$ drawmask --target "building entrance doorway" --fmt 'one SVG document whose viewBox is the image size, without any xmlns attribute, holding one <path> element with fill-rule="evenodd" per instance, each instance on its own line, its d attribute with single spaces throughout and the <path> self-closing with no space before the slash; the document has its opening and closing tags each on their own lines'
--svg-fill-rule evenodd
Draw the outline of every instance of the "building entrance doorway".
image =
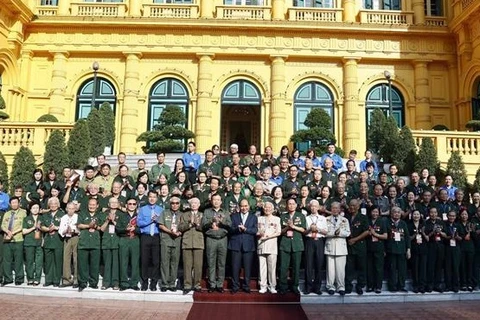
<svg viewBox="0 0 480 320">
<path fill-rule="evenodd" d="M 222 92 L 221 127 L 221 135 L 220 140 L 221 146 L 224 150 L 228 150 L 229 146 L 234 143 L 238 144 L 239 148 L 239 153 L 247 153 L 250 145 L 254 145 L 260 148 L 261 134 L 261 129 L 260 125 L 261 121 L 261 96 L 257 87 L 251 82 L 244 80 L 239 80 L 229 83 Z"/>
</svg>

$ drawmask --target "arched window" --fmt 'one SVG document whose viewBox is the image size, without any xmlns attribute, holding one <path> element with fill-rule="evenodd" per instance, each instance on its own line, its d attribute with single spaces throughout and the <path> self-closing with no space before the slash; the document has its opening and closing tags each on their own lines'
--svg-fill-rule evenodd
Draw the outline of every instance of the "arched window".
<svg viewBox="0 0 480 320">
<path fill-rule="evenodd" d="M 245 80 L 241 80 L 230 83 L 223 91 L 222 96 L 222 105 L 260 105 L 261 100 L 261 96 L 256 86 L 250 82 Z"/>
<path fill-rule="evenodd" d="M 187 89 L 183 83 L 173 78 L 165 78 L 156 82 L 152 87 L 149 97 L 149 107 L 148 130 L 152 130 L 153 128 L 158 122 L 159 117 L 164 108 L 168 105 L 176 105 L 182 108 L 187 119 L 188 119 L 188 103 L 189 99 Z M 184 126 L 187 127 L 187 122 Z"/>
<path fill-rule="evenodd" d="M 424 4 L 425 14 L 427 16 L 442 16 L 443 14 L 443 0 L 425 0 Z"/>
<path fill-rule="evenodd" d="M 333 96 L 330 90 L 324 85 L 318 82 L 308 82 L 299 87 L 296 92 L 294 98 L 294 131 L 302 130 L 307 128 L 304 124 L 306 117 L 313 108 L 322 108 L 330 115 L 332 123 L 332 129 L 334 132 Z M 308 147 L 308 143 L 300 143 L 295 147 L 305 152 Z"/>
<path fill-rule="evenodd" d="M 110 104 L 113 109 L 114 113 L 116 108 L 116 92 L 114 87 L 111 82 L 104 78 L 98 77 L 97 76 L 95 85 L 93 78 L 86 80 L 80 87 L 77 95 L 77 99 L 76 120 L 86 118 L 92 109 L 92 105 L 94 104 L 96 108 L 99 108 L 102 103 L 106 102 L 110 103 Z"/>
<path fill-rule="evenodd" d="M 368 92 L 366 102 L 366 107 L 367 129 L 370 122 L 372 111 L 379 107 L 387 116 L 388 115 L 390 106 L 389 101 L 389 88 L 388 84 L 381 84 L 374 87 Z M 403 126 L 405 121 L 404 108 L 404 100 L 400 92 L 396 88 L 392 86 L 392 105 L 393 115 L 399 127 Z"/>
<path fill-rule="evenodd" d="M 480 76 L 476 81 L 477 85 L 476 86 L 476 93 L 474 93 L 474 97 L 472 99 L 472 119 L 477 119 L 480 115 Z"/>
</svg>

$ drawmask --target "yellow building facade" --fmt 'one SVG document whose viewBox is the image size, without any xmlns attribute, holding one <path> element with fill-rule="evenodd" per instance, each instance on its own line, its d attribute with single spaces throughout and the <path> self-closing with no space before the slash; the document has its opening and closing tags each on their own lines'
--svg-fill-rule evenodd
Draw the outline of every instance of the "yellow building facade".
<svg viewBox="0 0 480 320">
<path fill-rule="evenodd" d="M 142 143 L 136 143 L 137 136 L 152 127 L 163 107 L 170 103 L 181 105 L 187 116 L 187 127 L 196 133 L 197 148 L 201 153 L 216 143 L 225 148 L 231 143 L 254 144 L 262 149 L 270 144 L 277 154 L 282 145 L 288 144 L 292 133 L 303 126 L 303 119 L 312 107 L 321 107 L 331 114 L 333 128 L 339 145 L 345 150 L 355 149 L 362 153 L 366 146 L 366 133 L 369 113 L 375 108 L 393 112 L 399 123 L 417 130 L 429 130 L 439 124 L 454 130 L 465 130 L 465 123 L 471 119 L 479 97 L 480 63 L 480 1 L 470 0 L 138 0 L 83 1 L 78 0 L 3 0 L 0 9 L 0 70 L 3 95 L 11 123 L 34 122 L 40 115 L 51 113 L 63 123 L 71 123 L 89 113 L 92 103 L 111 102 L 116 116 L 117 137 L 114 152 L 141 153 Z M 391 91 L 384 71 L 390 72 Z M 98 70 L 92 70 L 93 61 L 98 62 Z"/>
</svg>

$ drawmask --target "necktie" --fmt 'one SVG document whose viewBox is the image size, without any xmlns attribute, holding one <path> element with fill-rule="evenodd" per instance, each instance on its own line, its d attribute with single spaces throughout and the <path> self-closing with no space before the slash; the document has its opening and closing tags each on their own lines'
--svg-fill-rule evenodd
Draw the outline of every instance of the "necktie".
<svg viewBox="0 0 480 320">
<path fill-rule="evenodd" d="M 155 222 L 152 222 L 150 226 L 150 235 L 153 236 L 154 234 L 155 226 Z M 151 207 L 151 214 L 154 215 L 155 215 L 154 207 Z"/>
</svg>

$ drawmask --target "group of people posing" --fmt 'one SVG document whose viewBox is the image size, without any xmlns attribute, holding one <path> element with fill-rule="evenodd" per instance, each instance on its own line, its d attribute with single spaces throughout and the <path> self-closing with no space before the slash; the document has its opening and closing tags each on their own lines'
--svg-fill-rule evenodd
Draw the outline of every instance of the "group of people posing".
<svg viewBox="0 0 480 320">
<path fill-rule="evenodd" d="M 258 275 L 259 293 L 299 293 L 299 279 L 304 269 L 304 294 L 322 294 L 323 269 L 326 271 L 326 290 L 329 295 L 370 292 L 381 293 L 385 270 L 387 270 L 388 290 L 406 292 L 405 280 L 410 269 L 413 292 L 473 291 L 480 283 L 480 193 L 474 192 L 469 201 L 462 190 L 456 188 L 450 175 L 445 178 L 445 185 L 438 187 L 436 177 L 427 170 L 411 173 L 407 181 L 397 176 L 397 168 L 392 164 L 387 172 L 380 170 L 368 150 L 363 161 L 355 160 L 356 152 L 352 150 L 346 163 L 335 152 L 335 145 L 329 144 L 327 153 L 317 158 L 313 149 L 302 158 L 298 150 L 289 151 L 285 145 L 277 158 L 269 146 L 262 155 L 251 145 L 247 155 L 239 156 L 237 144 L 230 145 L 230 152 L 222 155 L 217 145 L 206 151 L 204 161 L 196 151 L 195 142 L 189 142 L 187 152 L 170 168 L 165 162 L 165 153 L 157 153 L 158 163 L 147 169 L 142 159 L 132 171 L 125 163 L 126 155 L 120 152 L 116 166 L 105 163 L 105 156 L 97 157 L 98 167 L 86 166 L 81 177 L 72 168 L 64 168 L 62 177 L 57 177 L 53 169 L 45 174 L 39 168 L 33 172 L 31 184 L 15 186 L 12 196 L 6 193 L 0 180 L 0 280 L 3 285 L 22 285 L 26 279 L 28 285 L 39 286 L 43 271 L 45 278 L 43 286 L 72 286 L 82 292 L 87 287 L 97 289 L 102 273 L 101 289 L 155 291 L 202 291 L 202 279 L 207 279 L 207 292 L 250 292 L 258 287 L 251 279 Z M 231 281 L 227 286 L 226 273 Z"/>
</svg>

